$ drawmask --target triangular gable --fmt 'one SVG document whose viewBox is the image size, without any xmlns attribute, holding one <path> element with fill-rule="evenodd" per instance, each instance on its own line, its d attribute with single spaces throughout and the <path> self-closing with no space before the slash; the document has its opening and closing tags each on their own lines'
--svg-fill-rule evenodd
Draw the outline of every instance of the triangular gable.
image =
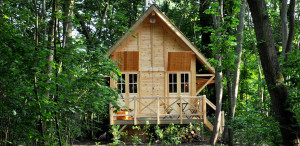
<svg viewBox="0 0 300 146">
<path fill-rule="evenodd" d="M 150 14 L 154 11 L 157 15 L 174 33 L 176 35 L 193 51 L 196 55 L 198 60 L 204 65 L 206 65 L 209 71 L 214 74 L 215 72 L 215 70 L 210 64 L 205 57 L 189 40 L 171 21 L 167 16 L 163 14 L 163 12 L 158 9 L 155 5 L 152 5 L 148 10 L 144 12 L 140 18 L 131 26 L 129 30 L 135 30 Z M 129 37 L 133 33 L 130 31 L 128 31 L 105 53 L 108 55 L 109 55 L 115 51 L 121 44 L 121 43 Z"/>
</svg>

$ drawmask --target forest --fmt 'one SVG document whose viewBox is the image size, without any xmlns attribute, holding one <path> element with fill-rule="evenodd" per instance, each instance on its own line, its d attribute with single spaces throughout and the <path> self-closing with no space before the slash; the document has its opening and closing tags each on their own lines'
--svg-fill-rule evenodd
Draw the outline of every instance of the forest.
<svg viewBox="0 0 300 146">
<path fill-rule="evenodd" d="M 207 58 L 216 71 L 215 84 L 205 88 L 201 94 L 206 96 L 217 106 L 216 111 L 209 111 L 209 117 L 214 120 L 214 126 L 220 122 L 220 110 L 225 111 L 225 131 L 221 137 L 214 128 L 213 132 L 207 132 L 210 139 L 209 144 L 214 145 L 222 143 L 230 145 L 299 145 L 300 141 L 300 73 L 300 10 L 300 3 L 296 0 L 126 0 L 0 0 L 0 78 L 0 145 L 72 145 L 83 140 L 97 141 L 102 133 L 117 132 L 109 128 L 109 102 L 115 108 L 119 108 L 117 101 L 120 91 L 108 85 L 107 77 L 117 81 L 121 74 L 117 64 L 109 58 L 106 52 L 130 28 L 147 9 L 148 3 L 156 5 Z M 117 144 L 115 139 L 110 137 L 108 141 L 113 141 L 112 145 Z"/>
</svg>

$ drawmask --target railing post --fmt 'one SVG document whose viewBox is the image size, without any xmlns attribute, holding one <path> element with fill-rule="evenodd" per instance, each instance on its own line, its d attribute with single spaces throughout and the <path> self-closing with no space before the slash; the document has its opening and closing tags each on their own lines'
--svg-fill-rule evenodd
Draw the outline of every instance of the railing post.
<svg viewBox="0 0 300 146">
<path fill-rule="evenodd" d="M 183 122 L 183 120 L 182 117 L 183 119 L 182 115 L 183 117 L 182 112 L 182 96 L 180 94 L 180 124 L 184 123 Z"/>
<path fill-rule="evenodd" d="M 109 107 L 110 119 L 110 125 L 113 125 L 114 123 L 114 119 L 113 121 L 114 117 L 111 103 L 109 103 Z"/>
<path fill-rule="evenodd" d="M 160 107 L 159 102 L 159 96 L 157 94 L 157 124 L 160 124 L 160 120 L 159 113 L 160 113 L 159 108 Z"/>
<path fill-rule="evenodd" d="M 203 110 L 202 108 L 203 114 L 203 121 L 205 125 L 206 123 L 206 95 L 203 95 L 202 104 L 202 106 Z"/>
<path fill-rule="evenodd" d="M 137 125 L 137 101 L 136 103 L 137 98 L 135 96 L 134 99 L 134 125 Z"/>
</svg>

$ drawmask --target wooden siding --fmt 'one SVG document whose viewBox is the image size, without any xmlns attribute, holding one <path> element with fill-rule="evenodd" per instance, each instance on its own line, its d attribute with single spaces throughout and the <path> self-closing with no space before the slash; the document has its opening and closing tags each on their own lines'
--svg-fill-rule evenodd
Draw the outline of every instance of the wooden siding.
<svg viewBox="0 0 300 146">
<path fill-rule="evenodd" d="M 156 16 L 156 23 L 152 24 L 149 21 L 152 16 L 148 16 L 134 31 L 132 34 L 136 37 L 127 37 L 112 54 L 111 58 L 115 58 L 116 60 L 120 60 L 121 63 L 124 62 L 124 66 L 119 66 L 122 72 L 128 76 L 129 73 L 136 73 L 138 76 L 138 93 L 134 94 L 128 94 L 128 90 L 127 88 L 126 92 L 122 97 L 179 97 L 196 96 L 196 55 L 178 37 L 163 23 L 161 19 Z M 152 114 L 154 112 L 144 107 L 151 107 L 151 109 L 158 109 L 163 110 L 163 106 L 159 105 L 151 100 L 147 99 L 139 99 L 140 101 L 137 105 L 139 114 Z M 180 84 L 181 73 L 189 73 L 189 92 L 185 93 L 181 93 L 181 82 Z M 177 73 L 177 93 L 169 93 L 169 73 Z M 164 100 L 167 104 L 174 102 L 174 99 L 165 98 Z M 129 101 L 125 99 L 125 105 L 128 106 L 133 107 Z M 178 110 L 180 108 L 177 104 L 173 104 L 171 107 Z M 128 88 L 128 81 L 126 81 L 126 87 Z M 127 65 L 131 61 L 132 66 Z"/>
</svg>

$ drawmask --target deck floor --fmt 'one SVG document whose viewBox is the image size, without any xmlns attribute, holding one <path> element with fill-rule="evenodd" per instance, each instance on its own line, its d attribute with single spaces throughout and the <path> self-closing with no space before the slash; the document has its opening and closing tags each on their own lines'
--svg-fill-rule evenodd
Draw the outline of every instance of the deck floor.
<svg viewBox="0 0 300 146">
<path fill-rule="evenodd" d="M 158 124 L 156 119 L 147 118 L 143 118 L 141 119 L 137 119 L 137 121 L 138 125 L 142 124 L 146 124 L 147 121 L 149 121 L 149 124 L 155 125 Z M 161 119 L 160 122 L 160 124 L 168 124 L 172 123 L 176 124 L 180 124 L 180 120 L 178 119 Z M 134 125 L 134 120 L 115 120 L 115 124 L 122 125 Z M 183 124 L 187 125 L 185 124 L 195 123 L 199 123 L 203 121 L 203 119 L 183 119 L 182 121 L 182 125 Z"/>
</svg>

